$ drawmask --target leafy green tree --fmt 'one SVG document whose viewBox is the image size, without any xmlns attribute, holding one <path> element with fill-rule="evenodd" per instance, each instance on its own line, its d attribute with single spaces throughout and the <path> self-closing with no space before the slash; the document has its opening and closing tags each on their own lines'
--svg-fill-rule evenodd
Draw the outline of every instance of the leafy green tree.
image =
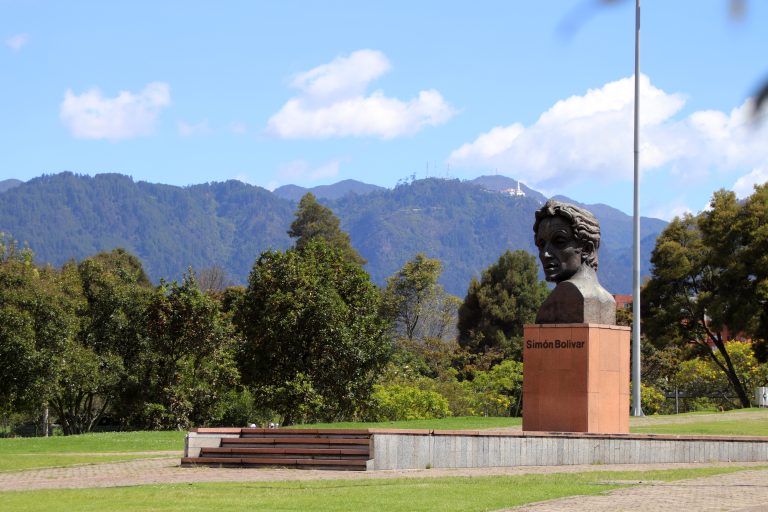
<svg viewBox="0 0 768 512">
<path fill-rule="evenodd" d="M 708 313 L 716 323 L 727 325 L 732 332 L 742 331 L 753 338 L 756 355 L 761 362 L 768 362 L 768 352 L 766 345 L 768 338 L 768 254 L 768 183 L 754 187 L 756 191 L 743 202 L 738 202 L 733 192 L 719 191 L 713 197 L 711 210 L 702 214 L 699 219 L 704 243 L 711 248 L 712 264 L 718 270 L 720 294 L 714 299 L 719 299 Z"/>
<path fill-rule="evenodd" d="M 161 284 L 153 295 L 146 312 L 148 348 L 144 358 L 145 376 L 145 385 L 148 389 L 145 407 L 145 423 L 148 427 L 185 429 L 195 425 L 206 425 L 215 419 L 219 406 L 218 401 L 239 380 L 234 358 L 235 338 L 231 324 L 221 312 L 218 302 L 201 291 L 191 271 L 181 283 Z"/>
<path fill-rule="evenodd" d="M 389 356 L 390 344 L 386 335 L 387 326 L 379 314 L 380 294 L 360 265 L 349 262 L 342 252 L 322 240 L 312 240 L 300 250 L 268 251 L 262 253 L 254 265 L 236 321 L 245 338 L 239 353 L 239 362 L 244 382 L 254 386 L 265 404 L 281 416 L 283 425 L 299 421 L 336 420 L 350 417 L 358 405 L 369 398 L 375 378 Z"/>
<path fill-rule="evenodd" d="M 326 241 L 329 245 L 338 249 L 346 260 L 363 266 L 367 262 L 352 246 L 348 234 L 340 229 L 340 221 L 330 209 L 318 203 L 313 193 L 307 193 L 301 199 L 293 221 L 288 232 L 289 237 L 296 238 L 295 247 L 299 250 L 303 250 L 311 240 L 320 239 Z"/>
<path fill-rule="evenodd" d="M 738 399 L 734 404 L 732 386 L 719 367 L 709 358 L 698 357 L 681 363 L 670 383 L 684 395 L 683 404 L 683 410 L 695 410 L 703 405 L 720 409 L 730 409 L 739 403 Z M 749 343 L 733 341 L 728 343 L 729 354 L 740 380 L 748 390 L 763 384 L 768 376 L 768 367 L 759 364 L 755 358 L 751 347 Z"/>
<path fill-rule="evenodd" d="M 444 340 L 453 339 L 451 326 L 455 325 L 456 313 L 460 300 L 444 291 L 438 280 L 442 271 L 442 265 L 439 260 L 429 258 L 420 252 L 411 260 L 405 263 L 402 269 L 387 279 L 387 285 L 383 293 L 383 302 L 385 313 L 392 321 L 396 336 L 410 340 L 432 338 Z"/>
<path fill-rule="evenodd" d="M 653 266 L 651 278 L 643 291 L 645 333 L 659 346 L 670 344 L 693 344 L 697 355 L 706 355 L 727 378 L 742 407 L 750 407 L 749 393 L 731 358 L 725 333 L 743 331 L 749 334 L 763 335 L 766 323 L 765 300 L 768 295 L 768 274 L 763 267 L 768 256 L 760 251 L 768 248 L 765 223 L 768 219 L 765 203 L 768 193 L 763 185 L 741 206 L 733 193 L 721 190 L 714 194 L 709 209 L 696 216 L 688 215 L 673 220 L 659 236 L 651 258 Z"/>
<path fill-rule="evenodd" d="M 144 314 L 153 292 L 153 287 L 144 271 L 140 260 L 123 249 L 116 249 L 109 252 L 103 252 L 88 258 L 79 263 L 77 268 L 86 302 L 81 318 L 81 329 L 79 335 L 79 343 L 104 361 L 104 367 L 117 374 L 119 378 L 109 393 L 102 389 L 102 400 L 109 401 L 109 406 L 118 421 L 128 424 L 140 417 L 146 393 L 146 377 L 143 363 L 148 349 Z"/>
<path fill-rule="evenodd" d="M 116 249 L 109 252 L 103 252 L 84 260 L 77 266 L 87 303 L 87 309 L 84 315 L 82 337 L 83 344 L 94 348 L 98 351 L 113 351 L 126 359 L 129 364 L 133 364 L 143 348 L 143 327 L 142 316 L 148 300 L 152 293 L 153 287 L 147 276 L 139 259 L 123 249 Z"/>
<path fill-rule="evenodd" d="M 3 384 L 0 388 L 0 409 L 9 412 L 23 405 L 26 390 L 30 389 L 39 375 L 36 357 L 36 324 L 34 316 L 29 307 L 34 301 L 34 288 L 32 281 L 38 270 L 32 266 L 32 253 L 27 250 L 20 250 L 15 242 L 0 234 L 0 362 L 0 380 Z"/>
<path fill-rule="evenodd" d="M 519 250 L 513 252 L 507 251 L 497 261 L 482 272 L 480 282 L 473 278 L 463 303 L 459 309 L 458 329 L 459 333 L 458 343 L 472 352 L 484 352 L 490 349 L 501 349 L 517 359 L 521 359 L 521 341 L 524 325 L 532 323 L 538 310 L 548 293 L 547 285 L 538 278 L 536 259 L 525 251 Z"/>
<path fill-rule="evenodd" d="M 49 399 L 49 403 L 65 435 L 70 435 L 90 432 L 111 405 L 116 392 L 115 387 L 119 382 L 123 369 L 122 360 L 114 354 L 98 354 L 91 348 L 84 346 L 76 341 L 68 342 L 60 355 L 61 364 L 58 370 L 55 383 Z"/>
<path fill-rule="evenodd" d="M 31 251 L 19 248 L 15 242 L 0 235 L 0 362 L 0 411 L 38 411 L 51 397 L 56 387 L 59 371 L 63 365 L 62 354 L 78 333 L 78 310 L 81 305 L 81 297 L 76 289 L 69 286 L 67 276 L 49 267 L 39 268 L 34 265 Z"/>
<path fill-rule="evenodd" d="M 78 267 L 72 262 L 68 262 L 58 271 L 48 268 L 44 269 L 56 280 L 55 289 L 57 290 L 56 303 L 61 307 L 66 307 L 69 313 L 70 322 L 75 325 L 71 336 L 56 355 L 57 369 L 48 394 L 48 401 L 65 435 L 79 434 L 91 431 L 112 404 L 117 392 L 116 386 L 123 371 L 122 359 L 110 351 L 101 350 L 102 347 L 89 346 L 83 330 L 83 324 L 87 314 L 88 307 Z"/>
<path fill-rule="evenodd" d="M 0 390 L 0 411 L 11 412 L 26 405 L 25 396 L 27 391 L 32 387 L 40 373 L 37 368 L 36 360 L 34 318 L 14 304 L 9 304 L 4 297 L 0 309 L 0 358 L 3 362 L 0 366 L 0 380 L 4 383 Z"/>
<path fill-rule="evenodd" d="M 115 338 L 109 327 L 116 327 L 117 313 L 113 307 L 109 313 L 93 306 L 106 302 L 96 300 L 96 272 L 86 272 L 92 279 L 84 279 L 81 270 L 94 270 L 87 261 L 79 266 L 68 262 L 59 271 L 50 267 L 38 268 L 34 266 L 30 251 L 18 251 L 12 244 L 2 249 L 4 256 L 0 265 L 0 312 L 3 326 L 0 330 L 0 349 L 3 353 L 3 371 L 12 371 L 14 375 L 3 375 L 8 402 L 19 410 L 30 410 L 49 404 L 65 434 L 75 434 L 90 431 L 112 403 L 124 374 L 123 359 L 116 347 L 127 340 Z M 101 322 L 111 315 L 110 323 Z M 106 340 L 100 333 L 113 337 Z"/>
</svg>

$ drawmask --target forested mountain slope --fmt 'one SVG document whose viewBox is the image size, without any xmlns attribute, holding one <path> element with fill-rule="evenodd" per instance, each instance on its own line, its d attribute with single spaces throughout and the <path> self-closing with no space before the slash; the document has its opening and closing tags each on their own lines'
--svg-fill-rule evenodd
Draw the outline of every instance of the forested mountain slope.
<svg viewBox="0 0 768 512">
<path fill-rule="evenodd" d="M 135 181 L 120 174 L 103 174 L 92 177 L 65 172 L 20 183 L 0 194 L 0 231 L 30 245 L 38 262 L 59 265 L 71 258 L 79 259 L 120 246 L 139 256 L 152 279 L 178 279 L 189 266 L 198 271 L 219 264 L 234 282 L 243 283 L 260 252 L 269 248 L 284 249 L 293 243 L 286 233 L 293 217 L 297 201 L 283 198 L 265 189 L 235 181 L 180 187 Z M 526 196 L 512 196 L 497 191 L 517 185 L 507 177 L 494 176 L 465 181 L 432 178 L 399 185 L 393 189 L 362 187 L 355 183 L 333 189 L 335 199 L 319 199 L 341 219 L 342 228 L 349 232 L 353 245 L 368 262 L 366 269 L 379 285 L 419 251 L 444 262 L 442 282 L 448 291 L 463 297 L 471 277 L 498 259 L 506 249 L 523 249 L 533 252 L 532 215 L 545 198 L 539 193 L 523 186 Z M 604 237 L 600 253 L 600 280 L 612 293 L 628 293 L 631 289 L 632 218 L 606 205 L 587 205 L 600 219 Z M 648 259 L 656 236 L 666 223 L 657 219 L 643 219 L 643 274 L 647 273 Z"/>
</svg>

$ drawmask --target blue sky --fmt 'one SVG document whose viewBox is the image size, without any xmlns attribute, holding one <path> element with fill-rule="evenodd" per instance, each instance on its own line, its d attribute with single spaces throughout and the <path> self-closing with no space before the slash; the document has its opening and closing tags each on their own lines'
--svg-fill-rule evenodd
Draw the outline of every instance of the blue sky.
<svg viewBox="0 0 768 512">
<path fill-rule="evenodd" d="M 270 1 L 212 2 L 135 0 L 131 2 L 0 0 L 0 178 L 26 179 L 67 170 L 82 174 L 120 172 L 145 181 L 182 185 L 237 179 L 271 189 L 289 183 L 310 187 L 350 178 L 389 187 L 412 174 L 470 179 L 483 174 L 505 174 L 547 194 L 564 194 L 586 203 L 604 203 L 632 212 L 632 101 L 634 1 L 594 9 L 596 0 L 435 2 Z M 746 12 L 738 20 L 729 15 L 730 0 L 643 0 L 641 120 L 642 214 L 664 218 L 704 208 L 714 189 L 725 188 L 746 196 L 754 183 L 768 181 L 768 119 L 757 125 L 749 119 L 749 97 L 768 76 L 768 1 L 745 0 Z"/>
</svg>

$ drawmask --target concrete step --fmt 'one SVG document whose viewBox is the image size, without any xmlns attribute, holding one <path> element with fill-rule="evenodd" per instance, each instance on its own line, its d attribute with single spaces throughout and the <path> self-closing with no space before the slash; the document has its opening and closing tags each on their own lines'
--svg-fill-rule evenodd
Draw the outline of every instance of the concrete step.
<svg viewBox="0 0 768 512">
<path fill-rule="evenodd" d="M 366 430 L 322 429 L 254 429 L 250 428 L 236 429 L 194 429 L 195 434 L 216 442 L 218 446 L 206 445 L 198 445 L 199 456 L 185 456 L 182 460 L 182 466 L 201 465 L 235 467 L 282 467 L 312 469 L 365 470 L 370 459 L 370 432 Z"/>
<path fill-rule="evenodd" d="M 202 448 L 200 456 L 215 456 L 223 454 L 232 455 L 239 454 L 245 456 L 261 454 L 301 456 L 305 457 L 322 456 L 330 456 L 350 458 L 355 457 L 360 458 L 369 456 L 369 450 L 347 449 L 302 448 L 249 448 L 251 447 L 239 448 L 219 447 L 221 448 Z"/>
</svg>

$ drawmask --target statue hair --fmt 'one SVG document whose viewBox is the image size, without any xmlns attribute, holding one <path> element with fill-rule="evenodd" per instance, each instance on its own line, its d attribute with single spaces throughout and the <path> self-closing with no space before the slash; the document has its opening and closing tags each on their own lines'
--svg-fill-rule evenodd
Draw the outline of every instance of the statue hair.
<svg viewBox="0 0 768 512">
<path fill-rule="evenodd" d="M 549 199 L 540 209 L 535 212 L 535 222 L 533 228 L 534 233 L 537 234 L 539 226 L 542 220 L 549 217 L 561 216 L 567 219 L 571 224 L 575 237 L 586 244 L 587 248 L 591 245 L 591 250 L 588 250 L 584 261 L 597 272 L 598 264 L 598 250 L 600 243 L 600 230 L 599 223 L 595 216 L 590 212 L 584 209 L 571 204 Z"/>
</svg>

